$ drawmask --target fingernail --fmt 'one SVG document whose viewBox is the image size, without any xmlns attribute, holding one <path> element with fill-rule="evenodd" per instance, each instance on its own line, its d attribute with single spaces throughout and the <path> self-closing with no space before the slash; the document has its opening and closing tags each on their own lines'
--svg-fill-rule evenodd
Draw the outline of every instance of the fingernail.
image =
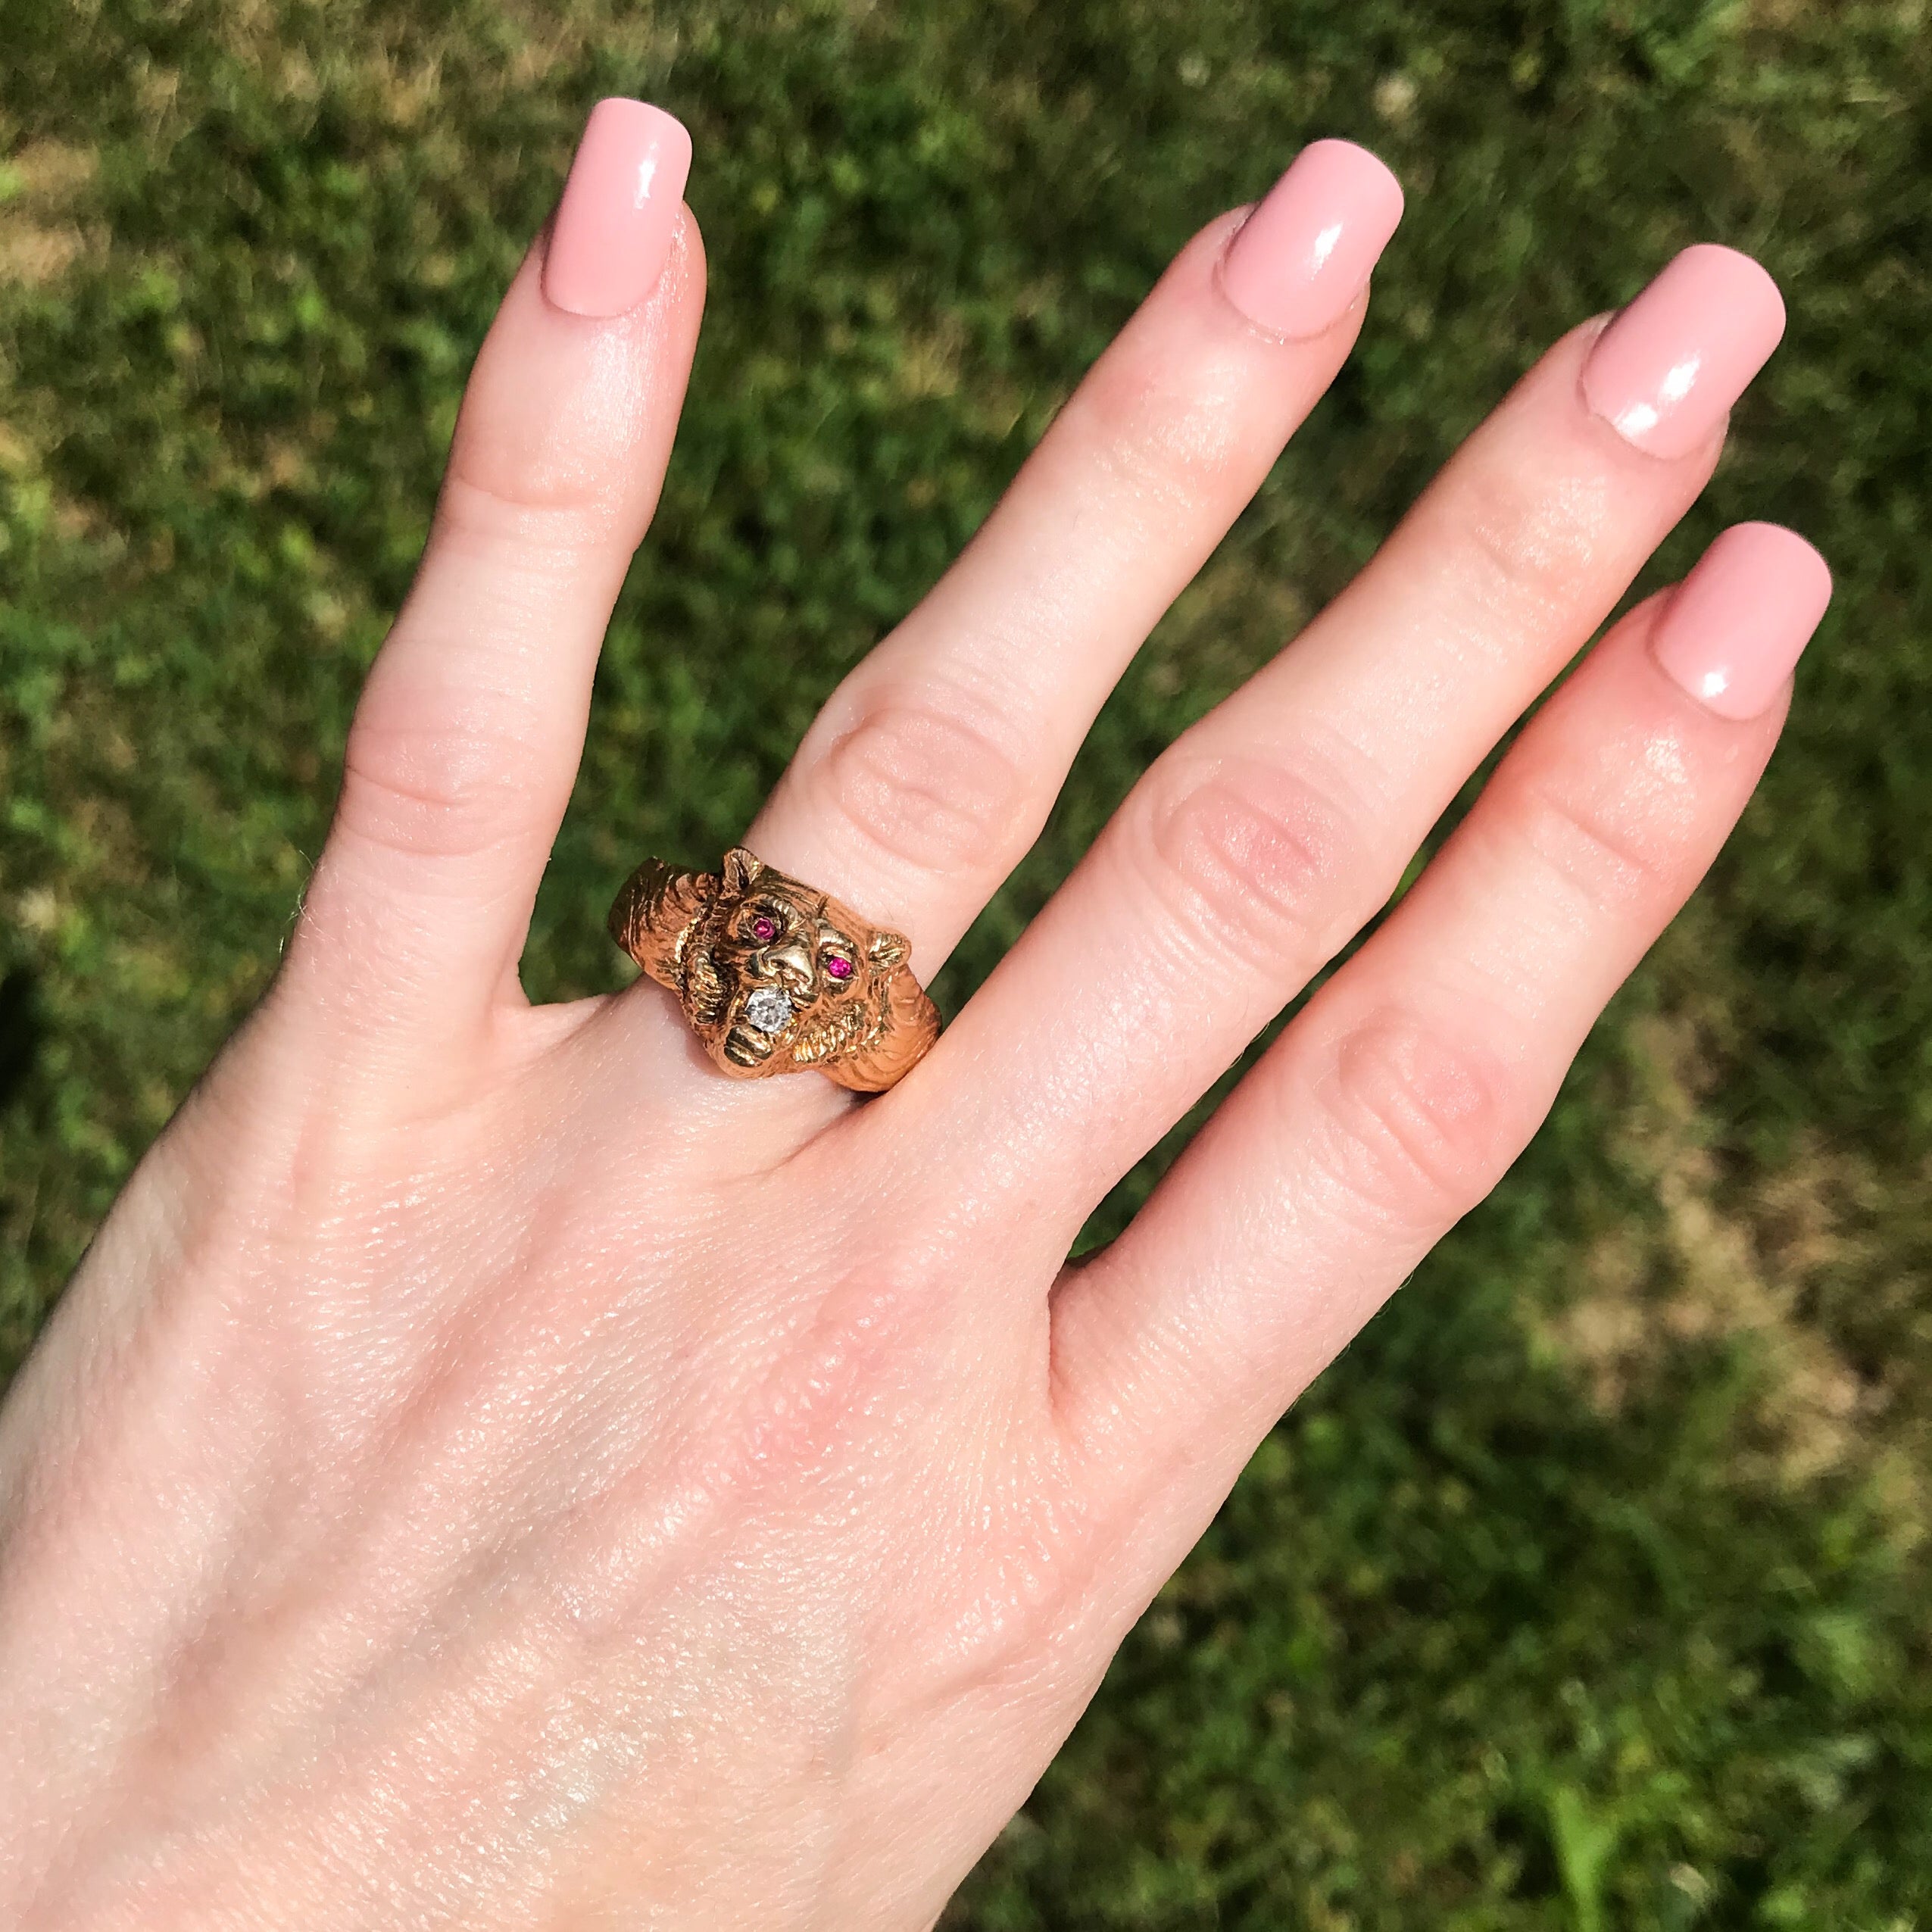
<svg viewBox="0 0 1932 1932">
<path fill-rule="evenodd" d="M 1331 139 L 1314 142 L 1302 151 L 1235 234 L 1222 267 L 1222 283 L 1227 296 L 1250 321 L 1272 332 L 1295 339 L 1318 336 L 1341 319 L 1354 303 L 1399 223 L 1403 207 L 1403 192 L 1394 173 L 1372 153 L 1350 142 Z"/>
<path fill-rule="evenodd" d="M 691 155 L 691 137 L 680 122 L 660 109 L 638 100 L 612 97 L 598 102 L 588 117 L 556 214 L 542 274 L 543 292 L 553 305 L 578 315 L 606 319 L 623 313 L 639 304 L 657 284 L 668 259 Z"/>
<path fill-rule="evenodd" d="M 1591 348 L 1581 379 L 1587 405 L 1640 450 L 1665 458 L 1687 456 L 1707 442 L 1778 344 L 1786 323 L 1784 304 L 1770 274 L 1751 257 L 1724 247 L 1699 244 L 1684 251 L 1612 322 Z"/>
<path fill-rule="evenodd" d="M 1657 662 L 1675 682 L 1721 717 L 1741 721 L 1757 716 L 1772 704 L 1824 614 L 1833 592 L 1830 570 L 1821 554 L 1805 539 L 1780 526 L 1753 522 L 1727 529 L 1713 542 L 1671 597 L 1653 634 L 1650 648 Z"/>
</svg>

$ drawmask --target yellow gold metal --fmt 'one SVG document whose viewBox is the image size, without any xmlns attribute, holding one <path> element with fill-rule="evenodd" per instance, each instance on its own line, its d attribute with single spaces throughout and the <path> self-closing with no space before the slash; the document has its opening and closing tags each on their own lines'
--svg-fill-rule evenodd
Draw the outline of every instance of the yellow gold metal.
<svg viewBox="0 0 1932 1932">
<path fill-rule="evenodd" d="M 733 847 L 716 875 L 684 872 L 654 860 L 641 865 L 619 893 L 607 922 L 613 937 L 649 976 L 675 992 L 705 1052 L 724 1074 L 738 1079 L 815 1070 L 847 1088 L 871 1093 L 891 1087 L 932 1047 L 941 1030 L 938 1012 L 906 965 L 910 944 L 904 935 L 874 927 L 840 902 L 765 864 L 744 847 Z"/>
</svg>

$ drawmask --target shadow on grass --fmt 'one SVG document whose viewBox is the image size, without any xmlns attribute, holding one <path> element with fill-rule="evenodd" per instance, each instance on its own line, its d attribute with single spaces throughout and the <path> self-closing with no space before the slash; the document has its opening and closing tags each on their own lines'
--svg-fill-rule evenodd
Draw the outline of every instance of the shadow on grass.
<svg viewBox="0 0 1932 1932">
<path fill-rule="evenodd" d="M 30 967 L 12 968 L 0 978 L 0 1108 L 5 1108 L 24 1086 L 38 1058 L 45 1031 L 39 1003 L 39 977 Z"/>
</svg>

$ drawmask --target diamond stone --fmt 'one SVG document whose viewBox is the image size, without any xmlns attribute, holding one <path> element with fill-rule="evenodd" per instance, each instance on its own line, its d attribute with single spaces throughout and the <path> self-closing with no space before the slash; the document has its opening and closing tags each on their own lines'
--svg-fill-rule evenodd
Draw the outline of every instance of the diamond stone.
<svg viewBox="0 0 1932 1932">
<path fill-rule="evenodd" d="M 773 988 L 759 988 L 749 994 L 744 1004 L 743 1016 L 751 1025 L 765 1034 L 776 1034 L 782 1029 L 792 1018 L 794 1009 L 790 1000 L 782 992 Z"/>
</svg>

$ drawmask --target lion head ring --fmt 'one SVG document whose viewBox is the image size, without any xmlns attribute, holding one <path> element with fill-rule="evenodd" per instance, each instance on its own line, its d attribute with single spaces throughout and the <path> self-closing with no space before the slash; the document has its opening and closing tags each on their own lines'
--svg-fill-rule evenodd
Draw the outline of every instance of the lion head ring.
<svg viewBox="0 0 1932 1932">
<path fill-rule="evenodd" d="M 875 927 L 837 900 L 768 866 L 741 847 L 726 853 L 719 874 L 691 873 L 648 860 L 626 882 L 609 915 L 611 935 L 649 976 L 674 992 L 706 1053 L 724 1074 L 738 1079 L 813 1070 L 853 1091 L 875 1093 L 894 1085 L 929 1051 L 941 1031 L 938 1010 L 906 965 L 910 942 L 902 935 Z"/>
</svg>

